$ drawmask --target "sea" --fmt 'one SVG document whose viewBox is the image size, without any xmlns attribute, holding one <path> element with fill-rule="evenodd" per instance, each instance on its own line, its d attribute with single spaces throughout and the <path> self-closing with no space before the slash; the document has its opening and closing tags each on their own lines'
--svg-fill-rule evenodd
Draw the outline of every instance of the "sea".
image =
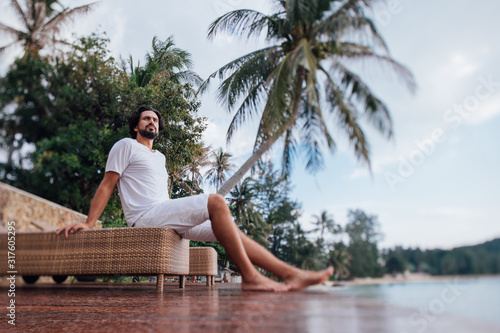
<svg viewBox="0 0 500 333">
<path fill-rule="evenodd" d="M 343 293 L 380 300 L 394 305 L 412 308 L 422 313 L 424 312 L 430 315 L 439 315 L 443 314 L 476 321 L 487 322 L 500 327 L 500 276 L 481 277 L 453 278 L 431 282 L 392 283 L 390 284 L 364 285 L 335 288 L 335 293 Z"/>
</svg>

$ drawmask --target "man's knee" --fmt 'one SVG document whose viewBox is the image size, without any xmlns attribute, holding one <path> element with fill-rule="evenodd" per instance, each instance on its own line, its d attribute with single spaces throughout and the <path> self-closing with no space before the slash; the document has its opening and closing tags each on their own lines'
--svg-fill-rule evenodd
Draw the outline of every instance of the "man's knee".
<svg viewBox="0 0 500 333">
<path fill-rule="evenodd" d="M 208 207 L 209 211 L 211 210 L 218 209 L 216 210 L 224 209 L 228 209 L 227 204 L 223 196 L 222 196 L 218 194 L 210 194 L 208 200 Z"/>
</svg>

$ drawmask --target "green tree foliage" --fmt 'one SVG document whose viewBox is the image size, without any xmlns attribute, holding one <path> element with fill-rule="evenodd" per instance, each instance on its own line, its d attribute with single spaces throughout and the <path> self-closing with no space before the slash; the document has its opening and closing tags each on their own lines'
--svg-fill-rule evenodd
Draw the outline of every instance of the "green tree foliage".
<svg viewBox="0 0 500 333">
<path fill-rule="evenodd" d="M 415 249 L 398 247 L 385 251 L 384 256 L 386 259 L 395 256 L 402 258 L 408 265 L 412 272 L 425 272 L 434 275 L 455 275 L 478 274 L 496 274 L 500 273 L 500 239 L 494 239 L 494 240 L 473 246 L 461 247 L 450 250 L 434 249 L 422 251 L 419 247 Z"/>
<path fill-rule="evenodd" d="M 285 256 L 284 250 L 285 242 L 286 230 L 293 227 L 300 215 L 300 204 L 290 198 L 291 185 L 289 181 L 280 175 L 278 170 L 275 170 L 272 162 L 267 163 L 259 163 L 253 184 L 255 195 L 255 201 L 257 204 L 258 210 L 262 218 L 271 230 L 268 234 L 268 242 L 270 251 L 275 255 L 281 258 Z"/>
<path fill-rule="evenodd" d="M 129 114 L 140 105 L 149 105 L 160 111 L 165 119 L 165 128 L 155 142 L 155 147 L 167 156 L 167 169 L 175 170 L 190 164 L 201 149 L 201 136 L 205 126 L 205 119 L 197 116 L 199 102 L 193 99 L 190 86 L 173 83 L 166 72 L 158 73 L 146 87 L 137 87 L 109 54 L 107 47 L 108 39 L 93 35 L 77 41 L 70 51 L 59 57 L 27 57 L 17 60 L 1 80 L 0 91 L 0 126 L 3 147 L 16 147 L 18 158 L 12 158 L 0 166 L 0 179 L 6 182 L 83 213 L 87 213 L 91 199 L 103 176 L 108 152 L 117 140 L 129 136 L 127 121 Z M 113 226 L 125 225 L 118 198 L 115 192 L 103 215 L 103 220 Z M 12 155 L 15 150 L 8 148 Z"/>
<path fill-rule="evenodd" d="M 254 184 L 254 180 L 248 176 L 243 182 L 238 185 L 230 192 L 229 203 L 232 213 L 239 228 L 247 235 L 262 245 L 267 246 L 268 241 L 266 236 L 270 233 L 271 228 L 262 218 L 255 203 L 256 196 Z"/>
<path fill-rule="evenodd" d="M 368 277 L 381 276 L 383 272 L 382 268 L 379 262 L 379 252 L 377 247 L 377 243 L 381 236 L 377 216 L 373 215 L 367 215 L 363 210 L 350 210 L 348 214 L 348 222 L 345 227 L 345 231 L 349 237 L 349 242 L 347 250 L 351 256 L 351 263 L 350 267 L 351 275 L 357 277 Z"/>
<path fill-rule="evenodd" d="M 385 271 L 386 273 L 394 275 L 398 273 L 404 273 L 406 268 L 406 266 L 405 262 L 403 258 L 397 255 L 392 255 L 386 260 L 385 267 Z"/>
<path fill-rule="evenodd" d="M 6 182 L 66 206 L 86 213 L 91 196 L 102 178 L 107 154 L 114 141 L 124 136 L 120 119 L 124 118 L 119 109 L 116 97 L 120 95 L 120 85 L 123 77 L 105 48 L 106 40 L 94 36 L 80 39 L 71 51 L 64 56 L 55 58 L 25 57 L 16 61 L 1 82 L 0 97 L 2 109 L 0 119 L 1 130 L 4 134 L 4 145 L 14 143 L 18 150 L 19 159 L 25 163 L 12 163 L 3 166 L 0 176 Z M 115 198 L 111 203 L 110 210 L 117 207 Z"/>
<path fill-rule="evenodd" d="M 320 255 L 322 250 L 307 238 L 307 232 L 302 227 L 298 221 L 294 221 L 286 226 L 285 225 L 283 238 L 284 242 L 281 247 L 282 250 L 281 255 L 283 260 L 295 266 L 305 269 L 311 269 L 316 270 L 324 267 L 325 263 L 321 261 Z"/>
<path fill-rule="evenodd" d="M 348 251 L 347 246 L 342 242 L 334 243 L 327 255 L 328 264 L 332 265 L 335 269 L 334 274 L 334 278 L 337 280 L 342 280 L 347 279 L 350 275 L 350 268 L 351 256 Z"/>
</svg>

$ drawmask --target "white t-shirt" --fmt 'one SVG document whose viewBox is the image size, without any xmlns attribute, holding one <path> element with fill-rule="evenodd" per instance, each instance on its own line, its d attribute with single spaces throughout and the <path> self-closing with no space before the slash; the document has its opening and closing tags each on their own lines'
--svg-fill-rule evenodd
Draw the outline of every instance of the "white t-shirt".
<svg viewBox="0 0 500 333">
<path fill-rule="evenodd" d="M 165 166 L 166 162 L 165 156 L 157 150 L 152 152 L 149 148 L 133 139 L 129 138 L 124 138 L 115 143 L 109 154 L 106 166 L 106 172 L 111 171 L 118 173 L 120 177 L 117 184 L 124 213 L 128 224 L 132 225 L 146 212 L 157 203 L 169 199 L 168 194 L 168 174 Z"/>
</svg>

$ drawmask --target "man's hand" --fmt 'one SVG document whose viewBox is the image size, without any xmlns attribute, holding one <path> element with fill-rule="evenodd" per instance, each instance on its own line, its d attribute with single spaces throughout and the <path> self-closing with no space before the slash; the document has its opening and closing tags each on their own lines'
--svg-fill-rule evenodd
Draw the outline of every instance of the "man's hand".
<svg viewBox="0 0 500 333">
<path fill-rule="evenodd" d="M 67 238 L 68 238 L 69 233 L 73 233 L 81 229 L 90 229 L 90 226 L 86 223 L 76 223 L 71 225 L 57 229 L 56 234 L 58 235 L 62 232 L 64 231 L 66 239 Z"/>
</svg>

